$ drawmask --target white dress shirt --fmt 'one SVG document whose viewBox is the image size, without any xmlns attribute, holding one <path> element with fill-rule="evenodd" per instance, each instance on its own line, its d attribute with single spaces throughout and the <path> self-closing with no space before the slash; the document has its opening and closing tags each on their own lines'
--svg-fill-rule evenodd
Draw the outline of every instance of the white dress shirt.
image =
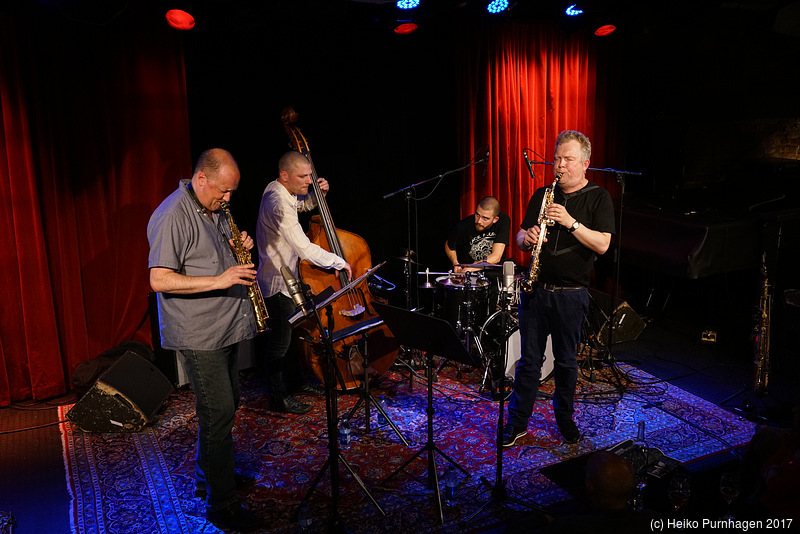
<svg viewBox="0 0 800 534">
<path fill-rule="evenodd" d="M 310 192 L 301 198 L 291 193 L 277 180 L 273 180 L 265 189 L 261 201 L 256 233 L 259 255 L 259 264 L 257 277 L 263 296 L 267 298 L 280 292 L 289 297 L 289 293 L 280 270 L 286 264 L 296 277 L 298 273 L 298 260 L 306 260 L 322 268 L 344 269 L 346 263 L 342 258 L 312 243 L 303 231 L 298 219 L 298 212 L 311 210 L 317 206 L 314 194 Z"/>
</svg>

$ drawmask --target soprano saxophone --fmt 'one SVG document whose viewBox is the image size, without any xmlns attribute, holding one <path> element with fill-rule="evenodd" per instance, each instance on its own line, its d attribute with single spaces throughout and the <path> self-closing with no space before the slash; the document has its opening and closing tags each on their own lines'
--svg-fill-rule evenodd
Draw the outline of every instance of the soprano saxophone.
<svg viewBox="0 0 800 534">
<path fill-rule="evenodd" d="M 771 287 L 767 275 L 765 259 L 762 259 L 762 266 L 763 282 L 758 311 L 754 349 L 755 349 L 754 364 L 754 391 L 758 394 L 763 394 L 767 392 L 770 369 L 770 319 L 772 302 Z"/>
<path fill-rule="evenodd" d="M 261 333 L 267 331 L 267 326 L 266 322 L 268 315 L 263 297 L 257 280 L 254 284 L 247 286 L 247 293 L 254 312 L 254 317 L 256 329 L 256 333 Z M 245 249 L 240 232 L 232 216 L 229 203 L 225 202 L 221 202 L 221 208 L 227 217 L 231 231 L 235 254 L 239 265 L 252 264 L 250 252 Z"/>
<path fill-rule="evenodd" d="M 547 233 L 548 227 L 553 226 L 555 222 L 546 216 L 547 210 L 553 202 L 554 198 L 555 187 L 559 181 L 562 175 L 557 173 L 551 185 L 546 189 L 538 218 L 538 223 L 540 230 L 538 240 L 532 251 L 532 255 L 530 267 L 526 275 L 524 275 L 520 283 L 522 290 L 528 293 L 532 292 L 538 278 L 540 262 L 540 255 Z"/>
</svg>

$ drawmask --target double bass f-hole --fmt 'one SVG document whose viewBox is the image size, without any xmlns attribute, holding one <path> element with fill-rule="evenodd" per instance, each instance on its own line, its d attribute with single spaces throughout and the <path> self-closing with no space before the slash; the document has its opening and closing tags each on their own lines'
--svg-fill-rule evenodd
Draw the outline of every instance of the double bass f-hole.
<svg viewBox="0 0 800 534">
<path fill-rule="evenodd" d="M 297 113 L 289 107 L 283 110 L 282 121 L 290 140 L 290 146 L 305 156 L 311 166 L 312 178 L 312 186 L 316 199 L 322 223 L 331 252 L 348 261 L 346 257 L 323 192 L 320 187 L 317 174 L 306 139 L 295 125 Z M 339 310 L 339 314 L 348 317 L 354 318 L 362 316 L 366 310 L 364 300 L 359 292 L 352 290 L 346 293 L 345 297 L 348 304 L 347 308 Z M 340 270 L 337 274 L 341 287 L 345 287 L 349 282 L 347 271 Z"/>
</svg>

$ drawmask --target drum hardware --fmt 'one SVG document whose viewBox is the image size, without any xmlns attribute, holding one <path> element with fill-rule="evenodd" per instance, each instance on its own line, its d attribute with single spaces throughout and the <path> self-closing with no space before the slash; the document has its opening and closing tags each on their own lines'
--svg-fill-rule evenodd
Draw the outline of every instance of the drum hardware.
<svg viewBox="0 0 800 534">
<path fill-rule="evenodd" d="M 429 275 L 431 274 L 429 268 L 426 268 L 425 273 L 425 283 L 421 285 L 418 285 L 418 288 L 423 289 L 434 289 L 435 285 L 431 284 L 429 280 Z"/>
<path fill-rule="evenodd" d="M 483 261 L 484 262 L 480 262 L 465 264 L 456 264 L 455 266 L 459 267 L 485 268 L 500 268 L 503 266 L 500 264 L 495 264 Z"/>
<path fill-rule="evenodd" d="M 443 319 L 448 320 L 454 327 L 462 343 L 470 354 L 481 353 L 480 343 L 478 339 L 477 325 L 482 318 L 476 318 L 476 314 L 480 311 L 488 314 L 488 310 L 479 310 L 475 308 L 476 300 L 482 299 L 488 305 L 487 289 L 489 284 L 483 272 L 475 271 L 461 273 L 448 273 L 448 275 L 435 279 L 444 292 L 444 300 L 442 307 Z M 448 359 L 443 359 L 434 374 L 434 381 L 438 376 L 439 372 L 448 364 Z M 448 310 L 448 298 L 456 300 L 456 308 Z M 458 379 L 462 378 L 462 370 L 456 365 Z M 460 302 L 455 298 L 463 291 Z M 455 317 L 450 316 L 455 310 Z"/>
</svg>

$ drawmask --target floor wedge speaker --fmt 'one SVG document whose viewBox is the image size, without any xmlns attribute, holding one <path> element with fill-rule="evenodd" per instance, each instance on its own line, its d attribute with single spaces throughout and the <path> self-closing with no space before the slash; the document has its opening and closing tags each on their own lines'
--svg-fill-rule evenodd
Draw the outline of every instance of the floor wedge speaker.
<svg viewBox="0 0 800 534">
<path fill-rule="evenodd" d="M 635 340 L 645 328 L 646 324 L 636 312 L 624 300 L 614 299 L 609 295 L 595 290 L 590 290 L 589 324 L 596 336 L 597 342 L 606 347 L 610 342 L 614 344 Z M 615 329 L 611 332 L 612 321 Z"/>
<path fill-rule="evenodd" d="M 93 386 L 73 407 L 67 414 L 67 418 L 82 430 L 89 432 L 137 432 L 149 424 L 172 390 L 172 384 L 153 364 L 132 351 L 128 351 L 100 376 Z"/>
</svg>

